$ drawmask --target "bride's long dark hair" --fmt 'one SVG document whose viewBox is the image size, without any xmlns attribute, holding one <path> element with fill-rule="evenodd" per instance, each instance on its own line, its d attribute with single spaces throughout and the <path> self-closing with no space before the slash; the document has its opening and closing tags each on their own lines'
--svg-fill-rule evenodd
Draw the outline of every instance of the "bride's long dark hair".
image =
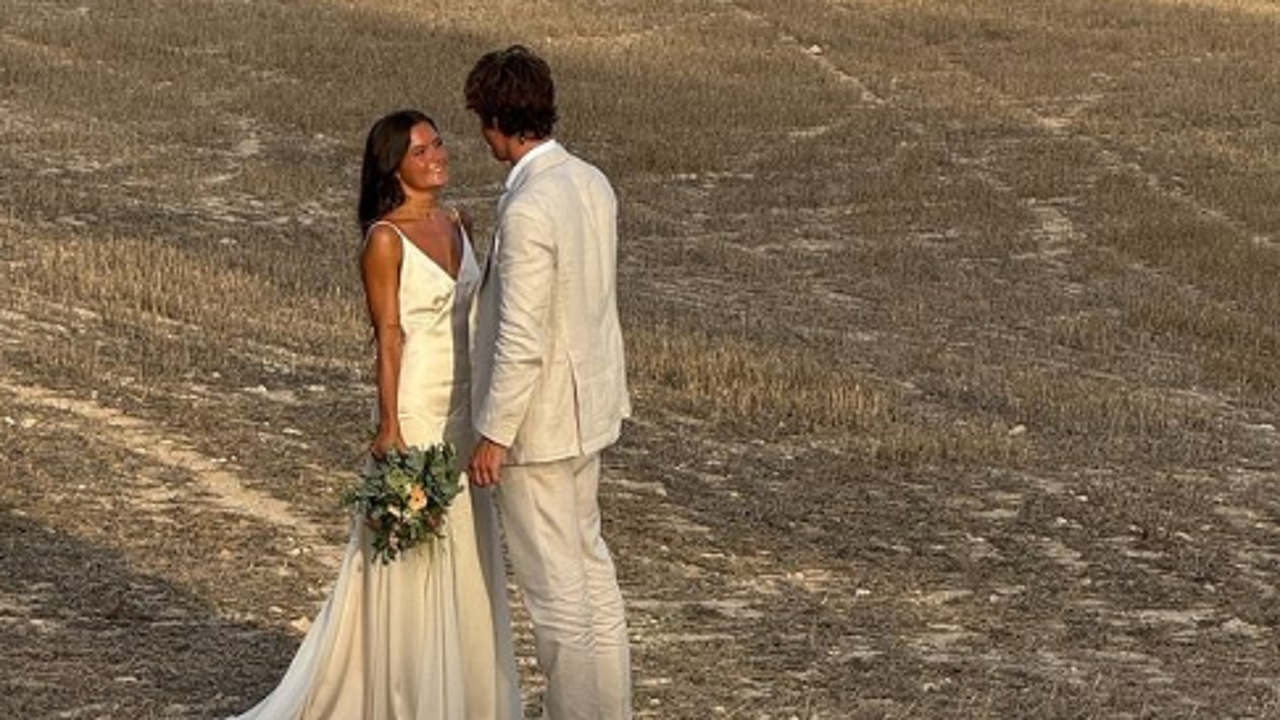
<svg viewBox="0 0 1280 720">
<path fill-rule="evenodd" d="M 382 117 L 371 127 L 366 140 L 361 173 L 361 183 L 357 214 L 362 235 L 368 232 L 369 227 L 380 218 L 404 202 L 405 198 L 396 174 L 398 168 L 408 149 L 410 132 L 413 127 L 424 122 L 439 132 L 435 120 L 418 110 L 401 110 Z"/>
</svg>

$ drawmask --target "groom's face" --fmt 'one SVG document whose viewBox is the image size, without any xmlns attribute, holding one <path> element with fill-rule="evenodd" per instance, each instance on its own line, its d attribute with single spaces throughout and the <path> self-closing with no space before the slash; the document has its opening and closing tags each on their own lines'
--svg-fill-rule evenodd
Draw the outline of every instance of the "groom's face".
<svg viewBox="0 0 1280 720">
<path fill-rule="evenodd" d="M 499 130 L 496 123 L 488 124 L 481 122 L 481 132 L 483 137 L 490 148 L 492 156 L 497 160 L 501 162 L 509 162 L 510 160 L 508 137 Z"/>
</svg>

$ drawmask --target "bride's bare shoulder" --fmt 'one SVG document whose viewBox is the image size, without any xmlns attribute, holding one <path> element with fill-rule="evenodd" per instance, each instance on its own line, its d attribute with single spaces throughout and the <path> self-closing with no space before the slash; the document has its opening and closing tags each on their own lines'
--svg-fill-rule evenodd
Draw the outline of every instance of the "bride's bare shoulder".
<svg viewBox="0 0 1280 720">
<path fill-rule="evenodd" d="M 371 225 L 366 231 L 363 245 L 362 254 L 365 261 L 383 259 L 393 259 L 398 262 L 401 247 L 400 234 L 392 223 L 380 221 Z"/>
</svg>

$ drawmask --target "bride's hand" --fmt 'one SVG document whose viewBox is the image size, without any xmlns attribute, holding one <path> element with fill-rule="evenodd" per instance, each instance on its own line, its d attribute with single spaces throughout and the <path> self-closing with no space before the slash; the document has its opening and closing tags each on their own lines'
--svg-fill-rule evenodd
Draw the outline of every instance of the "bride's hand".
<svg viewBox="0 0 1280 720">
<path fill-rule="evenodd" d="M 370 445 L 370 454 L 376 459 L 383 459 L 389 451 L 393 449 L 403 454 L 407 451 L 407 447 L 398 429 L 380 428 Z"/>
</svg>

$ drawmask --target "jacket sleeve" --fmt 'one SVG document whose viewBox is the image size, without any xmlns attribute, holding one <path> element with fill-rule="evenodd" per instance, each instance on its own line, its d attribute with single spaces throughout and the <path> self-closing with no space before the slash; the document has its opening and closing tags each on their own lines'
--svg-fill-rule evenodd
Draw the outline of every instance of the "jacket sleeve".
<svg viewBox="0 0 1280 720">
<path fill-rule="evenodd" d="M 548 342 L 549 320 L 555 277 L 556 251 L 548 221 L 529 209 L 514 207 L 508 209 L 502 221 L 498 260 L 500 269 L 495 279 L 498 284 L 499 318 L 489 391 L 482 400 L 476 419 L 477 429 L 481 435 L 504 446 L 511 447 L 526 415 L 542 368 L 545 348 Z"/>
</svg>

